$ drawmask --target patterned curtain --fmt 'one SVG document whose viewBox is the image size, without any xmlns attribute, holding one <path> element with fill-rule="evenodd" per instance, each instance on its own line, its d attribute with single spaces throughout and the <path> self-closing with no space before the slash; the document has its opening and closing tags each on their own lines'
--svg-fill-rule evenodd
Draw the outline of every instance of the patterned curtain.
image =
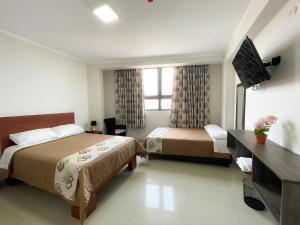
<svg viewBox="0 0 300 225">
<path fill-rule="evenodd" d="M 191 66 L 181 66 L 175 68 L 175 72 L 173 84 L 172 104 L 171 111 L 171 115 L 170 122 L 172 127 L 197 128 L 203 128 L 209 121 L 209 86 L 208 82 L 209 78 L 208 69 L 208 65 L 195 65 Z"/>
<path fill-rule="evenodd" d="M 124 69 L 116 71 L 116 110 L 117 120 L 122 123 L 127 125 L 127 127 L 132 128 L 141 128 L 145 127 L 145 119 L 144 98 L 143 91 L 142 70 L 140 69 Z"/>
</svg>

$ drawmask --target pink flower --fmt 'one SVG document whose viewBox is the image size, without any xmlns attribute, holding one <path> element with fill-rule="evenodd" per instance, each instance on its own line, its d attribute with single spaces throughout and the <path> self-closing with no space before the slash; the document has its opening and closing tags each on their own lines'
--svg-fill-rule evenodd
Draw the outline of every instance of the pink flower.
<svg viewBox="0 0 300 225">
<path fill-rule="evenodd" d="M 265 118 L 265 122 L 271 125 L 275 124 L 277 122 L 277 118 L 274 116 L 269 116 Z"/>
<path fill-rule="evenodd" d="M 258 120 L 258 122 L 263 122 L 267 124 L 268 125 L 272 125 L 276 123 L 277 122 L 277 118 L 274 116 L 266 116 L 268 117 L 263 117 Z"/>
<path fill-rule="evenodd" d="M 261 121 L 254 123 L 254 127 L 257 129 L 264 129 L 266 127 L 266 123 L 262 121 Z"/>
</svg>

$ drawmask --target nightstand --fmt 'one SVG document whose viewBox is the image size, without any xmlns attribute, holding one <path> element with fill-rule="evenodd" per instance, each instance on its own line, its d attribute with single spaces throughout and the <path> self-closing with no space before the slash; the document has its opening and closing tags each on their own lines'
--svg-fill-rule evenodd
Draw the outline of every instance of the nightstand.
<svg viewBox="0 0 300 225">
<path fill-rule="evenodd" d="M 86 131 L 86 133 L 95 134 L 102 134 L 102 131 Z"/>
</svg>

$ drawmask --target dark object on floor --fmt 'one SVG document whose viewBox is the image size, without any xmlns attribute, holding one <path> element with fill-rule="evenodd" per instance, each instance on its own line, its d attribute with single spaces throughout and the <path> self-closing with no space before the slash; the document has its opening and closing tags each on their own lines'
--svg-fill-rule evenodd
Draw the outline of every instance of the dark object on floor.
<svg viewBox="0 0 300 225">
<path fill-rule="evenodd" d="M 20 182 L 22 181 L 9 177 L 6 179 L 5 178 L 5 182 L 6 184 L 11 186 L 15 186 L 23 182 Z"/>
<path fill-rule="evenodd" d="M 253 209 L 258 210 L 264 210 L 265 208 L 265 206 L 262 201 L 259 195 L 255 189 L 246 177 L 245 179 L 244 177 L 243 181 L 243 185 L 244 201 L 247 205 Z"/>
<path fill-rule="evenodd" d="M 108 119 L 104 119 L 104 121 L 106 128 L 106 134 L 111 135 L 126 136 L 126 125 L 120 124 L 116 124 L 115 118 L 106 118 Z"/>
<path fill-rule="evenodd" d="M 231 159 L 212 158 L 202 157 L 181 156 L 173 155 L 154 154 L 153 154 L 149 154 L 149 159 L 164 159 L 178 161 L 186 162 L 201 163 L 217 165 L 226 166 L 224 167 L 229 167 L 231 162 Z"/>
</svg>

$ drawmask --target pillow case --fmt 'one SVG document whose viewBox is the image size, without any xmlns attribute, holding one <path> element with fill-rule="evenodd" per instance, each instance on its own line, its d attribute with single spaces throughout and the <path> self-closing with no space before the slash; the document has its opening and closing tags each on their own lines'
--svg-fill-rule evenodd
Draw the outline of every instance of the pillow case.
<svg viewBox="0 0 300 225">
<path fill-rule="evenodd" d="M 86 131 L 83 128 L 75 124 L 66 124 L 68 125 L 64 125 L 53 127 L 51 128 L 54 133 L 60 137 L 60 138 L 69 136 L 77 134 L 83 133 Z"/>
<path fill-rule="evenodd" d="M 206 131 L 207 131 L 209 135 L 217 140 L 223 140 L 227 139 L 227 134 L 226 130 L 225 130 L 219 126 L 214 124 L 209 124 L 205 126 L 204 127 Z"/>
<path fill-rule="evenodd" d="M 33 145 L 46 142 L 52 140 L 59 138 L 59 136 L 53 132 L 50 128 L 41 128 L 43 129 L 38 129 L 22 132 L 17 133 L 13 134 L 10 134 L 9 137 L 12 141 L 20 147 L 30 146 Z"/>
</svg>

